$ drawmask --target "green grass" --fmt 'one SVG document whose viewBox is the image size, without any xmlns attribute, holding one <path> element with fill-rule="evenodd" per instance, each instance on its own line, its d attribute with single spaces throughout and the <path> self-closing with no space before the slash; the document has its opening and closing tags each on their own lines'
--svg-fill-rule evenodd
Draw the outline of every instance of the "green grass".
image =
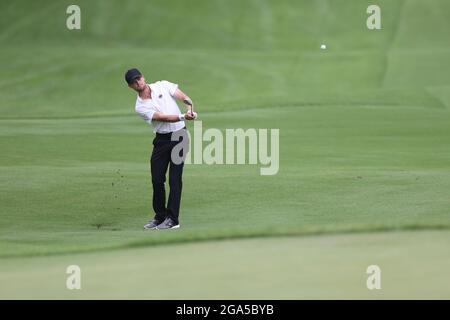
<svg viewBox="0 0 450 320">
<path fill-rule="evenodd" d="M 448 37 L 450 5 L 443 0 L 426 3 L 416 0 L 378 2 L 382 9 L 382 30 L 369 32 L 365 26 L 366 10 L 371 1 L 162 1 L 78 1 L 82 11 L 82 31 L 68 31 L 65 27 L 67 1 L 18 1 L 0 3 L 0 151 L 0 248 L 1 282 L 13 281 L 15 268 L 21 277 L 35 266 L 46 280 L 53 275 L 40 268 L 58 269 L 72 256 L 83 262 L 97 253 L 114 262 L 126 258 L 139 261 L 139 252 L 190 251 L 200 249 L 196 259 L 206 259 L 218 245 L 226 258 L 233 243 L 246 245 L 249 265 L 261 264 L 261 253 L 251 253 L 259 240 L 269 245 L 275 258 L 266 261 L 281 269 L 290 261 L 282 253 L 292 247 L 311 242 L 321 242 L 304 273 L 329 273 L 317 262 L 328 254 L 324 244 L 340 239 L 349 239 L 345 264 L 351 271 L 367 236 L 380 248 L 387 245 L 383 239 L 394 239 L 389 250 L 400 253 L 411 248 L 406 236 L 430 235 L 443 245 L 449 238 L 447 231 L 419 232 L 421 229 L 450 229 L 450 112 L 450 43 Z M 134 112 L 134 94 L 124 84 L 123 73 L 127 68 L 138 66 L 149 81 L 165 79 L 175 82 L 194 99 L 204 128 L 280 128 L 280 170 L 276 176 L 260 176 L 259 165 L 186 165 L 181 217 L 182 228 L 174 232 L 144 232 L 141 225 L 152 216 L 149 171 L 152 131 Z M 263 292 L 254 284 L 232 291 L 217 289 L 213 297 L 256 297 L 261 291 L 264 298 L 339 297 L 339 291 L 330 292 L 324 284 L 309 295 L 296 291 L 294 282 L 288 294 L 276 286 Z M 388 298 L 421 296 L 398 289 L 409 282 L 401 276 L 394 292 L 377 295 L 352 289 L 341 297 Z M 186 290 L 178 297 L 171 286 L 159 296 L 147 293 L 141 288 L 128 297 L 199 298 L 203 295 Z M 435 246 L 429 265 L 413 267 L 414 275 L 423 267 L 445 270 L 445 245 Z M 0 297 L 30 297 L 25 281 L 14 290 L 0 288 Z M 102 291 L 105 279 L 95 282 L 96 290 L 82 293 L 83 297 L 119 297 Z M 429 243 L 413 242 L 422 250 L 413 258 L 428 257 Z M 448 278 L 444 273 L 430 272 L 427 279 L 433 284 Z M 401 274 L 401 260 L 389 259 L 393 274 Z M 430 284 L 435 297 L 449 297 L 449 292 Z M 52 286 L 41 295 L 47 299 L 61 294 Z M 130 279 L 123 280 L 128 288 L 144 273 L 141 269 Z M 211 240 L 253 237 L 258 239 L 216 243 Z M 155 270 L 173 264 L 169 257 L 166 262 L 153 261 Z M 211 285 L 222 280 L 219 270 L 216 279 L 211 272 Z M 406 233 L 379 233 L 396 230 L 410 230 Z M 79 297 L 65 291 L 64 298 Z M 345 235 L 363 231 L 370 235 Z M 290 236 L 286 241 L 273 238 L 279 236 Z M 241 269 L 240 276 L 248 275 L 248 269 Z M 105 261 L 91 262 L 101 268 Z M 322 43 L 327 43 L 327 50 L 318 49 Z"/>
<path fill-rule="evenodd" d="M 298 238 L 288 237 L 185 244 L 66 256 L 10 259 L 0 265 L 0 277 L 2 284 L 0 298 L 47 299 L 250 299 L 439 299 L 450 296 L 450 283 L 447 272 L 450 267 L 450 257 L 444 253 L 450 244 L 449 231 L 419 231 L 413 232 L 341 235 Z M 81 267 L 81 290 L 68 290 L 65 286 L 67 266 L 76 264 Z M 381 290 L 368 290 L 366 284 L 368 276 L 367 267 L 375 264 L 381 268 Z"/>
</svg>

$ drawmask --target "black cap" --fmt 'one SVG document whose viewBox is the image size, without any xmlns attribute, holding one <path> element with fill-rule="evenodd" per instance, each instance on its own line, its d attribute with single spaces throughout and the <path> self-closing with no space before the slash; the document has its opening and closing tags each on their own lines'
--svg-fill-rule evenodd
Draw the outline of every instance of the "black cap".
<svg viewBox="0 0 450 320">
<path fill-rule="evenodd" d="M 140 77 L 141 76 L 142 76 L 141 72 L 138 69 L 134 68 L 128 70 L 125 75 L 125 81 L 129 84 L 133 83 L 135 79 Z"/>
</svg>

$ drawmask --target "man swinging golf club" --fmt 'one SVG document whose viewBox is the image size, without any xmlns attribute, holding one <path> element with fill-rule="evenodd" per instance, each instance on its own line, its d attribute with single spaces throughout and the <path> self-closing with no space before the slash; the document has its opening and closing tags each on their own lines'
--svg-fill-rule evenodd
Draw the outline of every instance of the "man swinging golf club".
<svg viewBox="0 0 450 320">
<path fill-rule="evenodd" d="M 159 81 L 149 84 L 138 69 L 129 69 L 125 75 L 125 79 L 129 87 L 133 89 L 138 93 L 135 106 L 135 110 L 147 123 L 152 124 L 156 135 L 153 141 L 154 146 L 151 157 L 151 173 L 153 189 L 153 208 L 155 212 L 154 218 L 144 225 L 144 229 L 171 229 L 180 228 L 179 215 L 182 187 L 182 175 L 186 148 L 182 149 L 179 155 L 183 158 L 180 162 L 172 156 L 172 151 L 178 143 L 189 143 L 184 120 L 194 120 L 197 116 L 193 109 L 192 100 L 178 88 L 178 85 L 167 81 Z M 167 204 L 165 189 L 166 173 L 169 167 L 169 181 L 170 191 Z M 175 99 L 179 99 L 185 103 L 188 109 L 185 115 L 181 113 Z M 172 137 L 179 137 L 177 140 Z"/>
</svg>

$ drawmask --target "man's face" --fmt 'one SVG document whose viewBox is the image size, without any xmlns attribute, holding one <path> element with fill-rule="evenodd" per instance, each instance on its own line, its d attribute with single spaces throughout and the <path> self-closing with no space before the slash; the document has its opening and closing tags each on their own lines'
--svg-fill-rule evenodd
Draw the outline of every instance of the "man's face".
<svg viewBox="0 0 450 320">
<path fill-rule="evenodd" d="M 133 83 L 129 84 L 129 87 L 133 89 L 138 92 L 143 91 L 146 85 L 145 78 L 143 76 L 139 76 L 141 77 L 136 78 Z"/>
</svg>

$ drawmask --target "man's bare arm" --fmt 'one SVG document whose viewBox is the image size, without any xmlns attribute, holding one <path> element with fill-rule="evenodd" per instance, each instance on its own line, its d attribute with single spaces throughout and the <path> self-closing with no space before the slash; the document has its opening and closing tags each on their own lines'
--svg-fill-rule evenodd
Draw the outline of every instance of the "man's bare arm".
<svg viewBox="0 0 450 320">
<path fill-rule="evenodd" d="M 181 100 L 187 107 L 190 112 L 191 110 L 191 115 L 193 111 L 193 103 L 191 99 L 185 93 L 179 89 L 178 88 L 175 92 L 174 97 L 177 99 Z"/>
<path fill-rule="evenodd" d="M 170 115 L 164 114 L 160 112 L 155 112 L 153 115 L 152 120 L 163 122 L 177 122 L 182 120 L 179 115 Z M 187 120 L 191 120 L 195 119 L 188 113 L 184 115 L 184 118 Z"/>
</svg>

